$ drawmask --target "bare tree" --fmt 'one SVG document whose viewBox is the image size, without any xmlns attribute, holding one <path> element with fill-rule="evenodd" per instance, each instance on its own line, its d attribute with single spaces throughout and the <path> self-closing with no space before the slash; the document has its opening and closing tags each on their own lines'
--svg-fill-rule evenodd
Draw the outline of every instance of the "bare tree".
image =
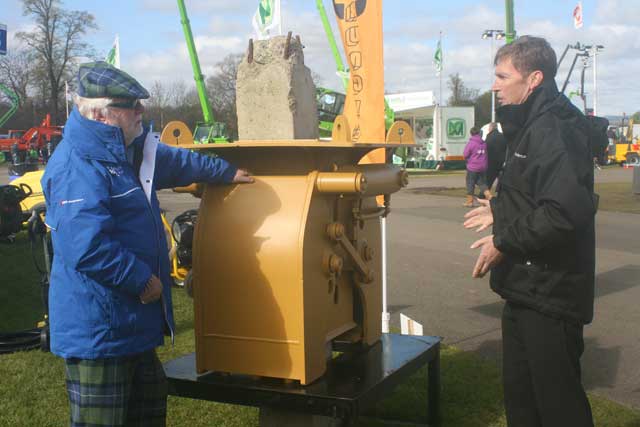
<svg viewBox="0 0 640 427">
<path fill-rule="evenodd" d="M 216 64 L 216 70 L 215 74 L 207 79 L 207 88 L 214 112 L 216 120 L 223 122 L 227 125 L 229 136 L 233 139 L 237 138 L 236 86 L 236 80 L 238 67 L 243 58 L 243 54 L 229 54 L 221 61 Z"/>
<path fill-rule="evenodd" d="M 478 96 L 480 90 L 467 88 L 459 74 L 460 73 L 450 74 L 449 77 L 448 87 L 451 91 L 451 95 L 448 101 L 448 106 L 470 106 L 474 105 L 475 100 Z"/>
<path fill-rule="evenodd" d="M 19 50 L 14 52 L 9 53 L 5 56 L 0 57 L 0 82 L 9 88 L 18 95 L 19 101 L 19 108 L 22 108 L 28 100 L 28 90 L 33 82 L 35 77 L 34 62 L 33 57 L 28 50 Z"/>
<path fill-rule="evenodd" d="M 31 17 L 35 20 L 35 30 L 28 32 L 20 32 L 16 36 L 34 50 L 37 61 L 41 62 L 44 75 L 46 76 L 46 85 L 40 86 L 48 91 L 48 103 L 55 121 L 60 117 L 60 107 L 64 84 L 64 80 L 71 77 L 72 70 L 76 64 L 78 57 L 91 54 L 89 45 L 83 41 L 85 35 L 89 30 L 97 28 L 93 15 L 84 11 L 69 11 L 62 9 L 62 0 L 23 0 L 23 15 Z"/>
<path fill-rule="evenodd" d="M 185 82 L 180 80 L 175 82 L 171 83 L 168 89 L 168 100 L 169 104 L 176 107 L 187 103 L 188 90 Z"/>
<path fill-rule="evenodd" d="M 146 108 L 148 112 L 148 115 L 152 116 L 159 117 L 159 124 L 162 129 L 165 123 L 164 116 L 166 107 L 168 106 L 169 101 L 169 97 L 167 89 L 161 81 L 157 80 L 153 82 L 153 83 L 149 91 L 150 97 L 146 104 Z"/>
<path fill-rule="evenodd" d="M 149 107 L 156 108 L 165 108 L 169 103 L 169 95 L 168 91 L 165 86 L 161 81 L 157 80 L 153 82 L 150 91 L 150 97 L 147 103 Z"/>
</svg>

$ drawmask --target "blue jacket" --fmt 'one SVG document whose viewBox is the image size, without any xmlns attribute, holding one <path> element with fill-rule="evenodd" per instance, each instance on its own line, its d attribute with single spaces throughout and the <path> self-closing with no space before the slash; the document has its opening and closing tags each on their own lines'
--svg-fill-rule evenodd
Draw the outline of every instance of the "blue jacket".
<svg viewBox="0 0 640 427">
<path fill-rule="evenodd" d="M 155 146 L 154 136 L 145 133 L 133 143 L 139 153 L 144 150 L 145 161 L 151 174 L 145 180 L 148 196 L 134 167 L 126 160 L 122 129 L 84 118 L 75 108 L 65 126 L 63 138 L 49 162 L 41 182 L 46 199 L 46 222 L 51 230 L 54 253 L 50 282 L 49 307 L 52 352 L 64 358 L 94 359 L 124 356 L 147 351 L 162 344 L 164 334 L 174 331 L 168 249 L 155 190 L 199 182 L 232 182 L 236 169 L 225 161 L 158 143 L 154 158 L 147 156 L 147 148 Z M 159 302 L 143 305 L 138 298 L 153 273 L 163 282 L 163 295 Z"/>
</svg>

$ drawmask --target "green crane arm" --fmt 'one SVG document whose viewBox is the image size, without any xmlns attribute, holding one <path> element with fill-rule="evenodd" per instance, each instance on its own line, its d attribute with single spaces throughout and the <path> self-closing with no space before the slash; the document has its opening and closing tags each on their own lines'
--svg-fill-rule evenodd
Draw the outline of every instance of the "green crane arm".
<svg viewBox="0 0 640 427">
<path fill-rule="evenodd" d="M 211 124 L 214 122 L 213 113 L 208 98 L 204 82 L 204 78 L 202 74 L 198 57 L 194 42 L 189 20 L 187 14 L 186 8 L 183 0 L 177 0 L 181 17 L 181 21 L 190 57 L 199 98 L 203 114 L 204 123 Z"/>
<path fill-rule="evenodd" d="M 0 127 L 2 127 L 14 114 L 17 110 L 19 105 L 19 96 L 15 92 L 4 85 L 0 83 L 0 90 L 8 97 L 11 102 L 11 105 L 8 111 L 0 117 Z"/>
<path fill-rule="evenodd" d="M 508 44 L 513 42 L 516 36 L 515 28 L 514 23 L 514 7 L 513 0 L 505 0 L 506 20 L 506 43 Z"/>
<path fill-rule="evenodd" d="M 336 64 L 337 70 L 339 75 L 342 80 L 345 90 L 347 89 L 349 79 L 346 73 L 346 70 L 339 51 L 329 22 L 327 16 L 326 11 L 323 4 L 323 0 L 316 0 L 316 4 L 323 24 L 324 29 L 328 39 Z"/>
</svg>

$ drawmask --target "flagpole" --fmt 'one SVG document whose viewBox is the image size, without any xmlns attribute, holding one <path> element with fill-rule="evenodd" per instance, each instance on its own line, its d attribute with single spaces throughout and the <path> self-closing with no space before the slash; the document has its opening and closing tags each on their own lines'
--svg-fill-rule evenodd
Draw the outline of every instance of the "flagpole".
<svg viewBox="0 0 640 427">
<path fill-rule="evenodd" d="M 439 103 L 441 106 L 443 105 L 442 100 L 442 77 L 443 65 L 442 44 L 441 45 L 442 37 L 442 31 L 440 31 L 439 36 L 439 44 L 441 52 L 441 62 L 439 76 Z"/>
<path fill-rule="evenodd" d="M 594 45 L 593 50 L 593 88 L 594 92 L 593 99 L 593 115 L 597 117 L 597 100 L 598 96 L 597 87 L 597 62 L 598 46 Z"/>
<path fill-rule="evenodd" d="M 65 80 L 65 93 L 66 111 L 66 116 L 68 120 L 69 114 L 69 96 L 68 85 L 68 81 Z"/>
</svg>

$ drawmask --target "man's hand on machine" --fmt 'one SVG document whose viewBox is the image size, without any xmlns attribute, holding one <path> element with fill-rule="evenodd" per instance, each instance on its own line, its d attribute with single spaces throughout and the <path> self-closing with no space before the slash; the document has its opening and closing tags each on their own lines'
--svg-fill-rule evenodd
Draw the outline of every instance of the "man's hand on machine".
<svg viewBox="0 0 640 427">
<path fill-rule="evenodd" d="M 254 179 L 247 170 L 243 169 L 238 169 L 236 173 L 232 182 L 235 183 L 253 183 Z"/>
<path fill-rule="evenodd" d="M 154 275 L 152 275 L 145 287 L 144 291 L 140 295 L 140 300 L 142 304 L 152 303 L 160 299 L 162 292 L 162 288 L 163 286 L 159 278 Z"/>
</svg>

